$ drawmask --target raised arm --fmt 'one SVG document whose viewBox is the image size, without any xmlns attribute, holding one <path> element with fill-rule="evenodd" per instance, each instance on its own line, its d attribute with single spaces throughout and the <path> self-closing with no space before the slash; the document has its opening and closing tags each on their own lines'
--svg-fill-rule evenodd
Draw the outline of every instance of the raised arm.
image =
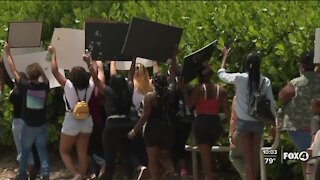
<svg viewBox="0 0 320 180">
<path fill-rule="evenodd" d="M 105 77 L 103 65 L 102 61 L 96 61 L 96 63 L 98 75 L 97 75 L 99 80 L 104 83 L 105 81 Z"/>
<path fill-rule="evenodd" d="M 103 82 L 98 78 L 97 71 L 93 68 L 91 60 L 91 56 L 87 54 L 84 54 L 83 56 L 83 60 L 85 61 L 87 65 L 91 76 L 93 80 L 96 87 L 98 88 L 99 92 L 99 93 L 104 94 L 104 89 L 105 83 Z"/>
<path fill-rule="evenodd" d="M 224 47 L 223 52 L 223 57 L 221 65 L 221 68 L 225 68 L 226 66 L 226 61 L 230 51 L 230 48 L 228 48 Z"/>
<path fill-rule="evenodd" d="M 159 72 L 159 67 L 157 61 L 153 61 L 153 74 L 155 74 Z"/>
<path fill-rule="evenodd" d="M 110 64 L 110 77 L 113 75 L 117 74 L 116 65 L 116 61 L 111 61 Z"/>
<path fill-rule="evenodd" d="M 11 50 L 10 52 L 11 47 L 10 44 L 6 43 L 5 42 L 4 49 L 7 56 L 7 60 L 9 67 L 10 70 L 14 77 L 17 82 L 21 81 L 20 80 L 20 75 L 17 70 L 11 54 Z"/>
<path fill-rule="evenodd" d="M 52 46 L 48 46 L 48 50 L 51 55 L 51 70 L 54 76 L 61 86 L 64 87 L 66 82 L 66 78 L 59 72 L 56 58 L 56 51 L 54 47 Z"/>
<path fill-rule="evenodd" d="M 135 56 L 132 60 L 131 66 L 128 74 L 128 82 L 132 84 L 133 84 L 133 80 L 135 71 L 136 63 L 136 58 Z"/>
</svg>

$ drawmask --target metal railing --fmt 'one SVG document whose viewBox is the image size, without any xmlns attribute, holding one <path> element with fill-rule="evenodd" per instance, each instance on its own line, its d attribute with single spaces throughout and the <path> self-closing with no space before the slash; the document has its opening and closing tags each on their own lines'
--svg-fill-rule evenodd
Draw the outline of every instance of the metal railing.
<svg viewBox="0 0 320 180">
<path fill-rule="evenodd" d="M 272 150 L 277 149 L 280 139 L 280 128 L 276 128 L 276 133 L 274 141 L 271 147 L 263 147 L 263 143 L 264 139 L 262 137 L 261 143 L 260 158 L 260 164 L 261 180 L 266 180 L 266 172 L 265 161 L 264 157 L 263 150 Z M 191 151 L 192 155 L 192 160 L 193 178 L 194 180 L 198 180 L 199 178 L 198 166 L 197 155 L 198 147 L 196 146 L 185 145 L 185 149 L 188 151 Z M 230 151 L 230 147 L 228 146 L 212 146 L 211 151 L 214 152 L 228 152 Z M 194 138 L 192 135 L 192 142 L 194 145 Z"/>
</svg>

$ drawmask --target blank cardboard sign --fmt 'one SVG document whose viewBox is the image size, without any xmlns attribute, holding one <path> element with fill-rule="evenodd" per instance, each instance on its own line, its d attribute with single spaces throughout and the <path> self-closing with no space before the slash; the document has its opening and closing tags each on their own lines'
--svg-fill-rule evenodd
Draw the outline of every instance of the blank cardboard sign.
<svg viewBox="0 0 320 180">
<path fill-rule="evenodd" d="M 182 29 L 177 27 L 171 26 L 150 21 L 134 17 L 130 23 L 129 28 L 125 42 L 122 51 L 123 54 L 133 57 L 140 57 L 165 62 L 170 58 L 171 58 L 173 53 L 174 49 L 178 47 L 181 37 L 182 33 Z"/>
<path fill-rule="evenodd" d="M 58 67 L 61 68 L 71 70 L 72 67 L 77 66 L 81 66 L 86 68 L 86 65 L 82 58 L 83 55 L 85 51 L 85 32 L 86 31 L 77 29 L 61 28 L 55 28 L 54 31 L 51 42 L 51 46 L 54 46 L 56 50 L 57 59 Z"/>
<path fill-rule="evenodd" d="M 119 70 L 130 70 L 131 64 L 133 62 L 129 61 L 116 61 L 116 69 Z M 146 67 L 152 67 L 153 65 L 153 61 L 146 59 L 137 57 L 136 62 L 136 63 L 140 63 L 144 65 Z"/>
<path fill-rule="evenodd" d="M 14 59 L 15 56 L 25 54 L 34 52 L 38 52 L 42 51 L 42 48 L 40 47 L 30 47 L 26 48 L 11 48 L 11 53 Z M 9 71 L 9 67 L 7 63 L 7 57 L 5 53 L 6 52 L 3 52 L 3 56 L 4 64 L 9 76 L 10 76 L 11 79 L 15 79 L 14 78 L 10 70 Z M 18 63 L 20 62 L 16 62 L 14 63 Z"/>
<path fill-rule="evenodd" d="M 42 26 L 43 22 L 41 21 L 36 21 L 32 22 L 10 22 L 9 24 L 8 39 L 8 43 L 10 43 L 12 48 L 19 47 L 39 47 L 41 46 L 41 42 Z"/>
<path fill-rule="evenodd" d="M 46 61 L 47 51 L 38 51 L 40 52 L 35 52 L 24 54 L 16 55 L 12 55 L 14 60 L 17 71 L 26 73 L 26 67 L 30 64 L 35 63 L 39 63 L 40 65 L 43 69 L 49 81 L 50 88 L 53 88 L 61 86 L 60 85 L 54 77 L 51 71 L 50 62 L 48 62 Z M 59 69 L 59 71 L 64 77 L 65 75 L 64 71 L 63 69 Z M 10 72 L 9 68 L 6 67 L 7 71 Z M 4 57 L 8 57 L 6 55 L 4 52 Z M 3 59 L 7 62 L 7 58 Z"/>
<path fill-rule="evenodd" d="M 314 63 L 316 64 L 320 64 L 320 28 L 317 28 L 315 34 L 315 40 L 314 55 Z"/>
</svg>

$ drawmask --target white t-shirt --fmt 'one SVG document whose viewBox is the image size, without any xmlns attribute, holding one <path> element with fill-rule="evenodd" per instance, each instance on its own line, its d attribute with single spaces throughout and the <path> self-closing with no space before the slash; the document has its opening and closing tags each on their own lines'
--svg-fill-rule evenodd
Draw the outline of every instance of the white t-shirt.
<svg viewBox="0 0 320 180">
<path fill-rule="evenodd" d="M 74 87 L 72 83 L 68 78 L 67 80 L 64 87 L 65 95 L 68 101 L 70 108 L 73 109 L 73 108 L 78 101 L 78 98 Z M 77 90 L 79 97 L 80 100 L 84 100 L 85 95 L 85 91 L 86 93 L 86 100 L 84 101 L 88 102 L 90 100 L 92 92 L 93 92 L 94 88 L 94 84 L 90 79 L 89 83 L 89 87 L 88 85 L 87 92 L 86 89 L 81 90 Z M 68 111 L 68 108 L 66 104 L 66 108 Z"/>
<path fill-rule="evenodd" d="M 227 83 L 235 84 L 236 88 L 236 112 L 239 119 L 244 120 L 252 121 L 256 121 L 256 119 L 255 119 L 249 115 L 249 98 L 248 81 L 248 77 L 249 79 L 248 73 L 227 73 L 225 69 L 223 68 L 222 68 L 218 70 L 218 75 L 221 80 Z M 274 116 L 276 117 L 275 105 L 275 101 L 273 95 L 270 79 L 266 77 L 260 76 L 260 88 L 263 81 L 263 77 L 265 79 L 265 83 L 261 91 L 265 93 L 266 97 L 270 100 L 271 106 L 271 110 Z"/>
</svg>

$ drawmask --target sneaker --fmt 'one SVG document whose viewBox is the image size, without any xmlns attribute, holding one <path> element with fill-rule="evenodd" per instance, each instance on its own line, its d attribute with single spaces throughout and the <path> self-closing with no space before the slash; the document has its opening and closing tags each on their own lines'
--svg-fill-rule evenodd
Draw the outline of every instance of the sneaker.
<svg viewBox="0 0 320 180">
<path fill-rule="evenodd" d="M 72 180 L 82 180 L 82 178 L 80 174 L 77 174 L 76 176 L 71 179 Z"/>
<path fill-rule="evenodd" d="M 137 177 L 137 180 L 147 179 L 146 178 L 147 174 L 147 170 L 148 171 L 146 166 L 141 166 L 139 173 Z"/>
<path fill-rule="evenodd" d="M 180 175 L 181 177 L 188 176 L 188 173 L 186 169 L 185 168 L 181 168 L 180 171 Z"/>
</svg>

